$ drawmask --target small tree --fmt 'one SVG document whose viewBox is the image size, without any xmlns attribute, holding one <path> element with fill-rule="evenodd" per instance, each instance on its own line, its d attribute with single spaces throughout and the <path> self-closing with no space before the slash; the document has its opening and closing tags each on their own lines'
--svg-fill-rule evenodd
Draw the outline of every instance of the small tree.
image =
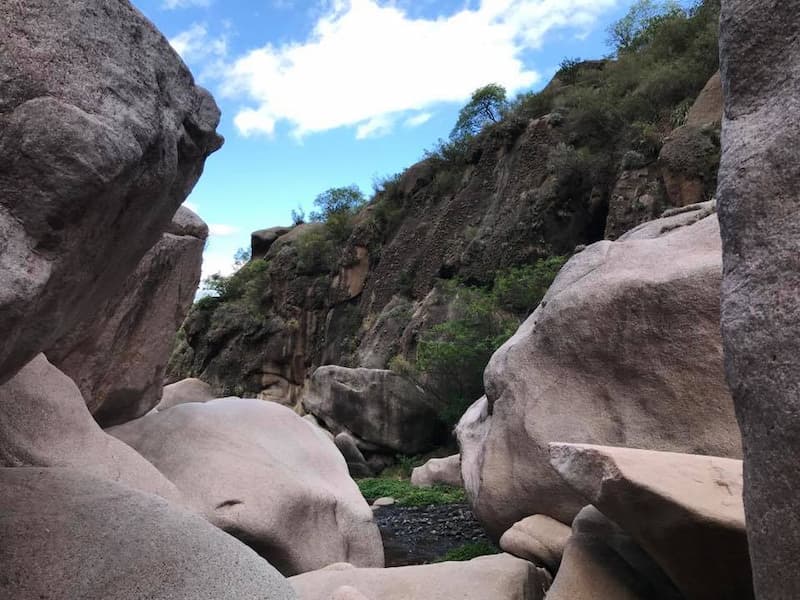
<svg viewBox="0 0 800 600">
<path fill-rule="evenodd" d="M 635 50 L 648 41 L 648 30 L 661 21 L 672 16 L 685 14 L 679 3 L 675 0 L 658 1 L 654 0 L 638 0 L 630 9 L 627 14 L 608 29 L 609 43 L 619 52 Z"/>
<path fill-rule="evenodd" d="M 320 209 L 310 214 L 310 220 L 325 223 L 331 236 L 338 241 L 343 241 L 350 235 L 352 217 L 367 201 L 357 185 L 352 185 L 346 187 L 332 188 L 317 196 L 313 204 Z"/>
<path fill-rule="evenodd" d="M 473 92 L 470 102 L 461 109 L 457 122 L 450 135 L 451 140 L 459 140 L 479 133 L 486 124 L 500 122 L 507 107 L 506 92 L 505 87 L 493 83 L 477 89 Z"/>
</svg>

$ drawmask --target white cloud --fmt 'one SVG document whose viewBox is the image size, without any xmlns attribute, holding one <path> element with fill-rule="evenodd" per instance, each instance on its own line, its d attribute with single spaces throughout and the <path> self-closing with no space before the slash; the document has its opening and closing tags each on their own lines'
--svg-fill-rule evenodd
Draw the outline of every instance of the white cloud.
<svg viewBox="0 0 800 600">
<path fill-rule="evenodd" d="M 164 0 L 161 7 L 167 10 L 172 10 L 191 7 L 207 7 L 211 5 L 211 0 Z"/>
<path fill-rule="evenodd" d="M 227 276 L 237 271 L 231 253 L 216 252 L 207 250 L 203 256 L 203 261 L 201 273 L 201 281 L 207 279 L 210 275 L 217 274 Z"/>
<path fill-rule="evenodd" d="M 407 119 L 403 124 L 407 127 L 411 127 L 411 128 L 420 126 L 428 122 L 433 116 L 433 114 L 429 112 L 424 112 L 412 116 Z"/>
<path fill-rule="evenodd" d="M 356 139 L 362 140 L 364 139 L 384 136 L 391 132 L 394 124 L 394 119 L 389 115 L 378 115 L 359 125 L 356 131 Z"/>
<path fill-rule="evenodd" d="M 185 200 L 183 203 L 184 206 L 196 213 L 199 213 L 199 206 L 191 201 Z"/>
<path fill-rule="evenodd" d="M 278 122 L 286 122 L 297 137 L 351 125 L 360 139 L 384 133 L 400 118 L 408 118 L 409 111 L 423 111 L 439 102 L 463 102 L 476 88 L 491 82 L 501 83 L 512 93 L 531 86 L 541 78 L 538 72 L 526 67 L 521 58 L 523 51 L 541 46 L 546 34 L 558 28 L 581 32 L 591 28 L 599 16 L 620 0 L 482 0 L 477 8 L 465 8 L 452 15 L 430 20 L 412 18 L 395 3 L 382 4 L 377 0 L 332 0 L 328 12 L 319 18 L 309 39 L 302 43 L 267 45 L 248 52 L 233 62 L 223 76 L 223 93 L 250 103 L 235 115 L 235 123 L 242 135 L 273 134 Z"/>
<path fill-rule="evenodd" d="M 190 61 L 224 57 L 227 53 L 228 49 L 227 37 L 223 35 L 215 37 L 210 36 L 206 25 L 201 23 L 194 23 L 190 28 L 178 34 L 168 41 L 184 61 Z"/>
<path fill-rule="evenodd" d="M 223 224 L 209 224 L 209 236 L 215 236 L 222 237 L 234 235 L 239 232 L 239 228 L 231 225 Z"/>
</svg>

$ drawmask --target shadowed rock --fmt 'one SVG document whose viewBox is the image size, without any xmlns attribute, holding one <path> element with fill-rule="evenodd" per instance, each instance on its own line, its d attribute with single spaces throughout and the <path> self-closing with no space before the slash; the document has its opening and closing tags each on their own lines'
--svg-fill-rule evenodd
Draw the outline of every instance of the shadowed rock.
<svg viewBox="0 0 800 600">
<path fill-rule="evenodd" d="M 191 74 L 165 38 L 127 0 L 32 0 L 4 3 L 0 28 L 3 50 L 0 54 L 0 80 L 4 82 L 0 108 L 0 234 L 3 243 L 0 261 L 0 329 L 5 337 L 0 350 L 0 384 L 95 311 L 98 305 L 112 296 L 163 232 L 201 174 L 205 158 L 223 143 L 215 131 L 220 113 L 210 94 L 195 85 Z"/>
<path fill-rule="evenodd" d="M 146 598 L 169 600 L 292 600 L 296 597 L 278 572 L 246 546 L 217 529 L 198 516 L 177 508 L 161 499 L 112 482 L 69 469 L 0 468 L 0 582 L 0 597 L 17 600 L 140 600 Z"/>
</svg>

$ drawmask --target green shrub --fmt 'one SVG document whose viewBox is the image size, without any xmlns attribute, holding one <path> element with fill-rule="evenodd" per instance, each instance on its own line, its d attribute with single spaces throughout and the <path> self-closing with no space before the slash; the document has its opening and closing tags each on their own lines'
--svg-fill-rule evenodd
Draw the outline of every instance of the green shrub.
<svg viewBox="0 0 800 600">
<path fill-rule="evenodd" d="M 311 229 L 303 234 L 295 241 L 295 247 L 297 254 L 297 260 L 296 267 L 299 274 L 310 275 L 334 271 L 336 264 L 336 246 L 323 229 Z"/>
<path fill-rule="evenodd" d="M 468 542 L 458 547 L 453 549 L 434 561 L 435 562 L 464 561 L 468 561 L 478 557 L 497 554 L 501 552 L 499 548 L 487 541 L 479 541 L 477 542 Z"/>
<path fill-rule="evenodd" d="M 246 263 L 230 276 L 215 274 L 208 277 L 203 283 L 205 289 L 213 293 L 217 302 L 227 302 L 245 298 L 250 305 L 255 306 L 260 303 L 260 295 L 266 283 L 266 277 L 265 272 L 268 267 L 268 262 L 263 259 L 254 259 Z M 204 308 L 210 308 L 214 301 L 201 299 Z"/>
<path fill-rule="evenodd" d="M 506 98 L 506 90 L 503 86 L 492 83 L 477 89 L 473 93 L 470 101 L 461 109 L 456 124 L 450 134 L 450 140 L 462 140 L 478 134 L 488 124 L 495 124 L 502 120 L 508 106 Z"/>
<path fill-rule="evenodd" d="M 527 265 L 506 270 L 497 274 L 494 283 L 494 296 L 498 305 L 511 312 L 526 316 L 539 304 L 561 268 L 568 258 L 563 256 L 557 256 L 537 261 L 534 265 Z"/>
<path fill-rule="evenodd" d="M 465 491 L 461 488 L 440 485 L 427 488 L 413 487 L 409 481 L 383 478 L 369 478 L 356 481 L 364 497 L 371 500 L 383 497 L 392 497 L 402 506 L 418 506 L 452 504 L 465 502 Z"/>
<path fill-rule="evenodd" d="M 572 59 L 564 58 L 560 64 L 560 68 L 555 75 L 565 84 L 571 85 L 577 82 L 580 71 L 581 63 L 581 59 Z"/>
</svg>

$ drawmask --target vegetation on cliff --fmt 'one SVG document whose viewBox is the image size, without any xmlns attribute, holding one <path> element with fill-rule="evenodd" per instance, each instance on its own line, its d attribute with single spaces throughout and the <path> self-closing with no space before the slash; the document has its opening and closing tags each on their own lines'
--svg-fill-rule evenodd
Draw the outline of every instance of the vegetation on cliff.
<svg viewBox="0 0 800 600">
<path fill-rule="evenodd" d="M 615 235 L 684 200 L 673 199 L 666 181 L 669 169 L 691 178 L 702 197 L 714 188 L 719 146 L 718 129 L 682 127 L 697 95 L 718 67 L 717 30 L 719 0 L 705 0 L 688 9 L 642 0 L 610 33 L 616 44 L 614 57 L 597 61 L 565 60 L 552 82 L 541 91 L 506 100 L 504 90 L 495 84 L 479 89 L 464 108 L 449 140 L 441 140 L 420 162 L 401 173 L 375 182 L 374 194 L 367 202 L 354 188 L 331 189 L 318 197 L 318 211 L 306 224 L 304 215 L 297 215 L 297 224 L 231 276 L 210 281 L 215 296 L 200 300 L 187 320 L 171 363 L 172 377 L 199 376 L 224 393 L 258 395 L 293 404 L 310 370 L 322 364 L 394 369 L 420 382 L 441 402 L 443 419 L 451 424 L 482 391 L 482 371 L 492 353 L 536 306 L 565 259 L 577 246 Z M 647 203 L 635 197 L 635 209 L 620 210 L 617 186 L 627 172 L 635 172 L 647 181 Z"/>
</svg>

